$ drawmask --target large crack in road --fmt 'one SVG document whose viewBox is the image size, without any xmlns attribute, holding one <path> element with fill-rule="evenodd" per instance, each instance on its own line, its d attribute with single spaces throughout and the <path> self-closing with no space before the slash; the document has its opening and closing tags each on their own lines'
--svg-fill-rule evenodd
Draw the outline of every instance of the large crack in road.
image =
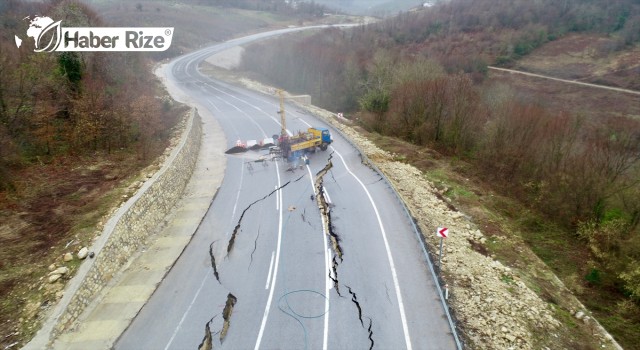
<svg viewBox="0 0 640 350">
<path fill-rule="evenodd" d="M 230 326 L 230 319 L 235 305 L 237 301 L 237 299 L 233 294 L 229 293 L 227 299 L 223 312 L 223 325 L 222 330 L 220 334 L 220 341 L 222 344 Z"/>
<path fill-rule="evenodd" d="M 340 243 L 340 238 L 334 230 L 331 217 L 331 210 L 329 204 L 326 199 L 324 193 L 324 186 L 323 188 L 324 177 L 330 170 L 333 166 L 332 162 L 333 152 L 330 155 L 324 168 L 319 171 L 316 175 L 315 184 L 316 200 L 322 216 L 324 220 L 323 224 L 325 225 L 324 230 L 328 235 L 335 253 L 342 262 L 343 260 L 343 252 Z"/>
<path fill-rule="evenodd" d="M 338 276 L 338 267 L 344 260 L 344 253 L 339 235 L 335 231 L 331 215 L 331 207 L 326 198 L 323 185 L 324 176 L 329 173 L 333 166 L 332 161 L 333 153 L 331 153 L 324 168 L 317 172 L 315 180 L 315 198 L 323 220 L 324 230 L 329 241 L 334 254 L 331 260 L 331 265 L 328 276 L 332 281 L 338 296 L 344 297 L 340 291 L 340 284 Z M 289 181 L 248 205 L 242 212 L 228 242 L 226 252 L 228 257 L 233 249 L 237 237 L 241 230 L 243 220 L 251 207 L 260 202 L 265 200 L 290 184 L 297 182 L 304 178 L 306 174 Z M 351 296 L 351 300 L 356 307 L 358 320 L 363 328 L 367 331 L 371 350 L 374 345 L 372 326 L 373 322 L 371 318 L 364 316 L 362 307 L 358 300 L 357 295 L 350 286 L 344 285 Z M 229 330 L 232 312 L 238 300 L 232 293 L 228 292 L 226 303 L 222 313 L 223 323 L 220 331 L 215 334 L 220 333 L 219 341 L 221 345 Z M 205 326 L 205 336 L 197 349 L 202 350 L 213 350 L 213 343 L 211 329 L 211 324 L 216 315 Z M 213 248 L 215 241 L 209 245 L 209 253 L 214 276 L 222 286 Z M 257 241 L 260 233 L 258 228 L 258 233 L 254 242 L 254 248 L 251 253 L 249 267 L 253 260 L 253 255 L 257 247 Z M 364 317 L 369 320 L 369 324 L 365 327 Z M 302 220 L 306 221 L 305 213 L 302 213 Z"/>
<path fill-rule="evenodd" d="M 245 215 L 252 206 L 270 197 L 275 193 L 292 183 L 298 182 L 306 176 L 306 174 L 294 180 L 289 181 L 260 198 L 249 204 L 242 212 L 228 242 L 226 251 L 228 257 L 234 246 L 237 236 L 240 232 Z M 224 309 L 222 313 L 223 318 L 223 322 L 220 332 L 220 343 L 222 343 L 228 332 L 230 325 L 231 316 L 234 308 L 238 300 L 231 292 L 228 292 L 227 298 Z M 211 350 L 213 347 L 211 328 L 211 323 L 215 317 L 205 324 L 205 336 L 199 346 L 198 350 Z M 209 246 L 209 253 L 211 265 L 214 276 L 219 283 L 223 285 L 220 279 L 220 275 L 216 261 L 213 245 L 218 241 L 213 241 Z M 253 260 L 253 255 L 257 247 L 257 241 L 261 232 L 259 229 L 254 244 L 254 248 L 250 256 L 249 267 Z"/>
<path fill-rule="evenodd" d="M 198 346 L 198 350 L 213 350 L 212 337 L 210 326 L 211 323 L 215 317 L 215 315 L 213 318 L 208 321 L 205 325 L 205 333 L 204 337 L 202 341 Z"/>
<path fill-rule="evenodd" d="M 370 317 L 366 317 L 369 319 L 369 323 L 368 328 L 365 328 L 364 322 L 363 319 L 363 312 L 362 307 L 359 301 L 358 302 L 357 294 L 353 291 L 351 287 L 345 284 L 347 288 L 349 293 L 352 297 L 351 301 L 353 302 L 357 309 L 358 313 L 358 317 L 362 327 L 366 329 L 368 333 L 368 338 L 370 341 L 370 350 L 373 349 L 374 344 L 372 326 L 372 320 Z"/>
<path fill-rule="evenodd" d="M 227 254 L 229 254 L 234 246 L 235 240 L 241 228 L 242 221 L 245 215 L 250 208 L 254 205 L 268 198 L 278 191 L 284 188 L 290 184 L 294 183 L 299 181 L 307 175 L 305 174 L 294 180 L 291 180 L 280 186 L 261 198 L 256 200 L 248 205 L 243 211 L 232 233 L 227 246 Z"/>
<path fill-rule="evenodd" d="M 213 245 L 217 242 L 215 241 L 211 243 L 209 247 L 209 253 L 214 276 L 219 283 L 221 283 L 220 280 L 215 259 L 215 256 L 213 252 Z"/>
<path fill-rule="evenodd" d="M 338 268 L 340 264 L 344 262 L 344 252 L 340 244 L 340 238 L 334 228 L 331 216 L 331 208 L 324 195 L 324 189 L 323 184 L 325 175 L 330 172 L 333 165 L 331 161 L 333 155 L 333 151 L 330 155 L 324 168 L 319 171 L 316 175 L 315 188 L 317 194 L 316 198 L 321 215 L 324 218 L 323 223 L 325 225 L 324 229 L 330 241 L 334 252 L 328 277 L 333 283 L 339 297 L 343 297 L 340 291 L 340 284 L 338 276 Z M 344 284 L 351 296 L 351 300 L 356 307 L 359 320 L 363 328 L 367 331 L 370 344 L 370 350 L 374 347 L 373 333 L 372 328 L 373 322 L 372 318 L 368 317 L 369 322 L 368 326 L 365 326 L 362 307 L 358 300 L 357 295 L 350 286 Z M 335 182 L 336 181 L 332 173 L 331 174 Z"/>
</svg>

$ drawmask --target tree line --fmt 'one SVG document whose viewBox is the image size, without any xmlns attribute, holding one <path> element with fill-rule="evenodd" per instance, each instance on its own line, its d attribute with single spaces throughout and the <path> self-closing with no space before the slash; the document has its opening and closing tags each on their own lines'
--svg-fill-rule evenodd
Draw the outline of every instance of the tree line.
<svg viewBox="0 0 640 350">
<path fill-rule="evenodd" d="M 321 17 L 329 10 L 325 5 L 317 4 L 313 1 L 279 0 L 202 0 L 198 1 L 196 0 L 197 3 L 214 6 L 225 7 L 231 7 L 250 10 L 271 12 L 292 15 L 303 15 L 314 17 Z"/>
</svg>

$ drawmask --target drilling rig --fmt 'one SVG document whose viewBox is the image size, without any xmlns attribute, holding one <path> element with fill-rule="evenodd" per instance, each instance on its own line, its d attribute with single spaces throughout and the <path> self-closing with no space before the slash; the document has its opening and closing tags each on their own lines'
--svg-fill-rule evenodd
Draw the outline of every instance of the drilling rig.
<svg viewBox="0 0 640 350">
<path fill-rule="evenodd" d="M 290 136 L 286 127 L 286 118 L 284 104 L 284 91 L 278 89 L 278 93 L 280 100 L 280 108 L 279 112 L 281 121 L 281 131 L 277 146 L 276 152 L 280 154 L 282 158 L 288 161 L 295 161 L 307 153 L 315 152 L 318 148 L 324 152 L 332 142 L 330 131 L 326 128 L 314 127 L 308 128 L 306 132 L 300 132 Z"/>
</svg>

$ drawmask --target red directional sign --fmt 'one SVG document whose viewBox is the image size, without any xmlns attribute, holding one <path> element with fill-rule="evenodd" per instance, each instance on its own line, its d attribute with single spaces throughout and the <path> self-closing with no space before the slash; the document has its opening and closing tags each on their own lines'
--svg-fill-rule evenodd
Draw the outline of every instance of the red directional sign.
<svg viewBox="0 0 640 350">
<path fill-rule="evenodd" d="M 449 229 L 447 228 L 438 227 L 437 232 L 437 236 L 441 238 L 447 238 L 449 234 Z"/>
</svg>

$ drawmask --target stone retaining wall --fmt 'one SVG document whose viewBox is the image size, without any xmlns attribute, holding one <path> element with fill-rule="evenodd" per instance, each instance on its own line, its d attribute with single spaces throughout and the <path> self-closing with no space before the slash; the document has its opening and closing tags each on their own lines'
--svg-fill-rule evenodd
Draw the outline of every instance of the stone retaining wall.
<svg viewBox="0 0 640 350">
<path fill-rule="evenodd" d="M 118 210 L 105 226 L 103 233 L 92 249 L 96 255 L 95 259 L 85 261 L 75 277 L 76 289 L 64 291 L 68 301 L 58 312 L 58 316 L 50 335 L 50 340 L 54 340 L 57 336 L 69 329 L 85 309 L 119 271 L 125 266 L 132 255 L 141 248 L 149 236 L 181 197 L 195 167 L 199 152 L 202 134 L 202 123 L 199 115 L 193 110 L 188 120 L 180 142 L 171 153 L 160 170 L 140 188 L 138 192 Z M 67 297 L 67 293 L 74 294 Z M 63 304 L 64 299 L 59 303 Z"/>
</svg>

